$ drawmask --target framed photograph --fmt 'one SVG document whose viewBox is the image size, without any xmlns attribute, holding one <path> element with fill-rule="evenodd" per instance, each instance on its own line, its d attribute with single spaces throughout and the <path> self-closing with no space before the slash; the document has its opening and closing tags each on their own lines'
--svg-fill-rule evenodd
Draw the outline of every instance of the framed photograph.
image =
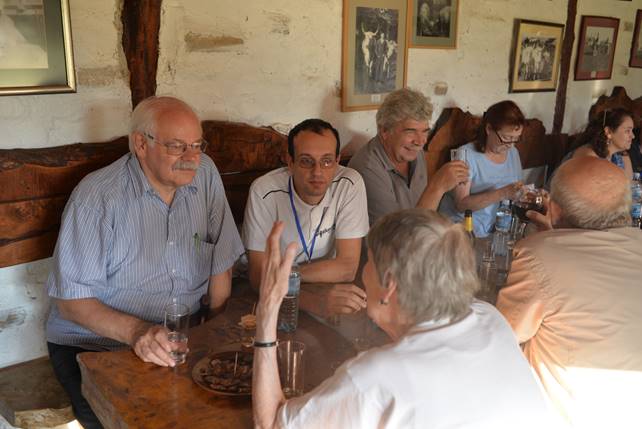
<svg viewBox="0 0 642 429">
<path fill-rule="evenodd" d="M 377 109 L 387 94 L 404 86 L 406 78 L 406 26 L 407 0 L 343 0 L 343 45 L 342 68 L 342 111 L 351 111 Z"/>
<path fill-rule="evenodd" d="M 38 94 L 45 93 L 75 92 L 76 88 L 68 0 L 0 0 L 0 95 Z"/>
<path fill-rule="evenodd" d="M 452 49 L 456 48 L 458 12 L 459 0 L 409 0 L 409 4 L 408 23 L 407 21 L 409 47 L 416 48 L 433 48 Z"/>
<path fill-rule="evenodd" d="M 610 17 L 588 16 L 582 16 L 575 70 L 575 80 L 585 80 L 610 79 L 612 74 L 614 55 L 619 26 L 619 19 Z"/>
<path fill-rule="evenodd" d="M 638 9 L 637 11 L 635 25 L 634 29 L 631 49 L 629 66 L 631 67 L 642 68 L 642 33 L 641 29 L 642 23 L 642 10 Z"/>
<path fill-rule="evenodd" d="M 562 45 L 564 30 L 564 25 L 561 24 L 515 19 L 511 56 L 509 80 L 509 93 L 526 92 L 555 91 L 558 80 Z"/>
</svg>

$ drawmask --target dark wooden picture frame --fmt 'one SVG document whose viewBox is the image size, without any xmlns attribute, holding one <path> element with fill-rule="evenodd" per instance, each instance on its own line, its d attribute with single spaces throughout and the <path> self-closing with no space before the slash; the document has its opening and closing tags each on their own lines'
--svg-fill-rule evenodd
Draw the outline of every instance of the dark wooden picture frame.
<svg viewBox="0 0 642 429">
<path fill-rule="evenodd" d="M 636 15 L 636 19 L 633 33 L 633 37 L 631 46 L 629 66 L 631 67 L 642 68 L 642 29 L 641 31 L 642 23 L 642 10 L 638 8 Z"/>
<path fill-rule="evenodd" d="M 555 91 L 559 77 L 562 46 L 564 31 L 564 25 L 562 24 L 528 20 L 516 19 L 514 26 L 509 77 L 509 93 Z"/>
<path fill-rule="evenodd" d="M 611 78 L 620 20 L 618 18 L 595 16 L 582 16 L 578 46 L 576 55 L 575 76 L 575 80 L 590 80 L 609 79 Z"/>
<path fill-rule="evenodd" d="M 451 49 L 456 49 L 457 43 L 458 13 L 460 0 L 448 0 L 449 4 L 439 4 L 439 6 L 435 6 L 432 0 L 408 0 L 408 18 L 407 27 L 408 33 L 407 38 L 409 48 L 416 48 Z"/>
<path fill-rule="evenodd" d="M 407 57 L 406 40 L 407 0 L 343 0 L 342 67 L 342 111 L 376 110 L 387 94 L 405 86 Z"/>
<path fill-rule="evenodd" d="M 42 0 L 42 6 L 23 8 L 12 5 L 4 5 L 0 19 L 0 23 L 8 42 L 0 59 L 0 95 L 12 95 L 75 92 L 76 86 L 68 0 Z"/>
</svg>

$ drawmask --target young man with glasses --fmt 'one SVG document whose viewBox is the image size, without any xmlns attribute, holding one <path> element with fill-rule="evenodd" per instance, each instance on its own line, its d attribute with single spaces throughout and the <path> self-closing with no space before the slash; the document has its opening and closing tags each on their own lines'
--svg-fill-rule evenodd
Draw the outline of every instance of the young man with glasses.
<svg viewBox="0 0 642 429">
<path fill-rule="evenodd" d="M 86 176 L 73 191 L 66 206 L 53 259 L 53 268 L 47 282 L 47 290 L 53 301 L 46 332 L 50 357 L 56 375 L 69 395 L 76 418 L 86 428 L 100 428 L 100 423 L 82 395 L 80 371 L 75 358 L 79 352 L 109 350 L 129 345 L 141 360 L 161 366 L 175 366 L 169 353 L 180 345 L 169 341 L 162 325 L 165 306 L 175 300 L 197 312 L 201 296 L 208 293 L 213 308 L 222 307 L 230 293 L 232 266 L 244 250 L 226 199 L 220 176 L 212 160 L 201 152 L 205 147 L 199 118 L 186 103 L 172 97 L 151 97 L 141 102 L 132 113 L 129 138 L 130 152 L 111 164 Z"/>
<path fill-rule="evenodd" d="M 356 312 L 366 307 L 365 292 L 352 284 L 359 265 L 362 239 L 368 231 L 367 203 L 364 182 L 357 171 L 338 165 L 340 142 L 338 132 L 328 123 L 319 119 L 307 119 L 293 128 L 288 137 L 288 166 L 273 171 L 255 180 L 251 187 L 246 208 L 242 234 L 248 255 L 250 281 L 255 288 L 259 285 L 262 265 L 265 258 L 266 241 L 275 221 L 284 221 L 285 227 L 281 239 L 282 250 L 291 242 L 298 243 L 297 261 L 303 285 L 300 300 L 300 307 L 324 317 Z"/>
</svg>

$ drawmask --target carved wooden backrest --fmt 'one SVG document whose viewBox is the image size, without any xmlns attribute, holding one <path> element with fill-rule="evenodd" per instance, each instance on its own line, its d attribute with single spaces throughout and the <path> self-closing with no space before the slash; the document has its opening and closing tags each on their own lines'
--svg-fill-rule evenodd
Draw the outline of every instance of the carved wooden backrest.
<svg viewBox="0 0 642 429">
<path fill-rule="evenodd" d="M 446 108 L 442 113 L 437 121 L 428 141 L 426 156 L 427 166 L 430 175 L 450 159 L 450 149 L 456 148 L 475 139 L 482 119 L 458 108 Z M 545 138 L 545 129 L 541 121 L 537 119 L 528 119 L 524 127 L 521 142 L 517 145 L 523 168 L 530 168 L 550 164 L 555 156 L 555 149 L 549 144 L 549 140 Z"/>
<path fill-rule="evenodd" d="M 634 100 L 631 99 L 624 88 L 620 86 L 615 86 L 610 96 L 603 95 L 599 97 L 596 103 L 591 108 L 589 112 L 589 120 L 602 115 L 605 110 L 609 110 L 617 108 L 624 108 L 631 111 L 634 116 L 634 121 L 637 127 L 642 126 L 642 96 Z"/>
<path fill-rule="evenodd" d="M 0 233 L 0 268 L 44 258 L 51 255 L 57 238 L 61 215 L 69 195 L 80 180 L 87 174 L 111 163 L 128 151 L 127 137 L 122 137 L 106 143 L 76 144 L 49 148 L 0 150 Z M 216 121 L 203 121 L 204 136 L 210 143 L 206 153 L 213 158 L 221 173 L 227 196 L 236 221 L 241 223 L 250 183 L 257 177 L 272 169 L 282 165 L 282 159 L 287 150 L 287 137 L 271 129 L 250 126 L 245 124 Z"/>
</svg>

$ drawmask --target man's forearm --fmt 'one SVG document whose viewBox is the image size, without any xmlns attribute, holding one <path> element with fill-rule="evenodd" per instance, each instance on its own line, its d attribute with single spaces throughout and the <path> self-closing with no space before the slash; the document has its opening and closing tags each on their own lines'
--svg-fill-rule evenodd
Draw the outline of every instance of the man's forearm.
<svg viewBox="0 0 642 429">
<path fill-rule="evenodd" d="M 309 283 L 348 283 L 353 282 L 358 269 L 359 259 L 358 257 L 355 259 L 336 259 L 320 260 L 307 264 L 303 264 L 298 267 L 301 275 L 301 281 Z"/>
<path fill-rule="evenodd" d="M 136 338 L 149 327 L 151 323 L 144 321 L 133 316 L 116 310 L 107 306 L 94 298 L 88 298 L 86 299 L 63 300 L 57 299 L 55 300 L 62 317 L 75 323 L 93 332 L 102 337 L 110 338 L 125 344 L 132 345 Z"/>
<path fill-rule="evenodd" d="M 224 307 L 231 293 L 232 268 L 229 268 L 228 270 L 210 277 L 210 281 L 208 291 L 210 298 L 210 312 L 217 315 Z"/>
<path fill-rule="evenodd" d="M 437 184 L 429 183 L 424 190 L 417 203 L 416 207 L 431 210 L 437 210 L 440 202 L 446 190 L 441 189 Z"/>
</svg>

